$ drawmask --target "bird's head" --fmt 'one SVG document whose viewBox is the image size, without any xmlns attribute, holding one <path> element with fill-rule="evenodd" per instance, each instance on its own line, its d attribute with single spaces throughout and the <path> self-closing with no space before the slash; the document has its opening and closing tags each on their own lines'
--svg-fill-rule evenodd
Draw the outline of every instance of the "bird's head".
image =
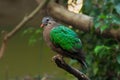
<svg viewBox="0 0 120 80">
<path fill-rule="evenodd" d="M 44 17 L 42 20 L 42 24 L 39 26 L 42 28 L 46 26 L 47 26 L 50 21 L 53 21 L 53 18 L 51 17 Z"/>
</svg>

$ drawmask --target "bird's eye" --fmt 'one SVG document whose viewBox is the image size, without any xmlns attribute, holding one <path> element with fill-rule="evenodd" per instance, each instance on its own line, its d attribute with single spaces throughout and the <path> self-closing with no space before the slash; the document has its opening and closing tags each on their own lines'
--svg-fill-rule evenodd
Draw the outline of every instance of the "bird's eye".
<svg viewBox="0 0 120 80">
<path fill-rule="evenodd" d="M 48 21 L 49 21 L 49 19 L 45 20 Z"/>
</svg>

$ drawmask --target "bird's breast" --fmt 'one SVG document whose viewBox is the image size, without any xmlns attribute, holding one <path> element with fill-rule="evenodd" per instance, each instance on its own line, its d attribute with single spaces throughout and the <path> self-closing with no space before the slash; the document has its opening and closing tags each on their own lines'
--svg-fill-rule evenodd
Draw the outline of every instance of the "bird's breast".
<svg viewBox="0 0 120 80">
<path fill-rule="evenodd" d="M 53 44 L 52 43 L 50 40 L 50 35 L 51 27 L 46 27 L 45 29 L 44 27 L 43 36 L 43 37 L 46 43 L 49 47 Z"/>
</svg>

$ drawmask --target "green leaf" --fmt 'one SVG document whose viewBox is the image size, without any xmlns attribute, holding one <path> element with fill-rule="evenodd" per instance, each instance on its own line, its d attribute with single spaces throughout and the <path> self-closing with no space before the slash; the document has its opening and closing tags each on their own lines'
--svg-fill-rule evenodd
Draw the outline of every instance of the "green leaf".
<svg viewBox="0 0 120 80">
<path fill-rule="evenodd" d="M 35 35 L 32 35 L 29 40 L 29 45 L 34 45 L 32 44 L 36 43 L 37 40 Z"/>
<path fill-rule="evenodd" d="M 108 25 L 102 25 L 104 26 L 100 27 L 100 31 L 101 33 L 109 27 Z"/>
<path fill-rule="evenodd" d="M 29 31 L 25 30 L 24 29 L 23 34 L 27 34 L 28 32 Z"/>
<path fill-rule="evenodd" d="M 113 45 L 116 50 L 119 50 L 120 47 L 119 44 L 115 44 L 117 45 Z"/>
<path fill-rule="evenodd" d="M 110 49 L 110 47 L 102 45 L 98 46 L 96 46 L 94 50 L 95 54 L 99 56 L 101 58 L 103 56 L 108 54 Z"/>
<path fill-rule="evenodd" d="M 112 22 L 113 21 L 112 23 L 120 25 L 120 18 L 117 16 L 113 16 Z"/>
<path fill-rule="evenodd" d="M 35 32 L 35 34 L 39 34 L 41 31 L 41 29 L 37 29 Z"/>
<path fill-rule="evenodd" d="M 99 69 L 98 66 L 98 62 L 95 62 L 93 65 L 94 69 L 93 70 L 94 75 L 96 75 L 97 74 Z"/>
<path fill-rule="evenodd" d="M 102 23 L 98 22 L 95 24 L 95 29 L 99 28 L 101 24 Z"/>
<path fill-rule="evenodd" d="M 116 11 L 120 16 L 120 2 L 119 4 L 115 6 Z"/>
<path fill-rule="evenodd" d="M 102 13 L 103 14 L 101 14 L 97 17 L 100 19 L 106 19 L 108 17 L 106 15 Z"/>
<path fill-rule="evenodd" d="M 120 54 L 118 54 L 118 56 L 116 58 L 118 63 L 120 64 Z"/>
<path fill-rule="evenodd" d="M 34 28 L 30 28 L 28 29 L 27 29 L 23 31 L 23 35 L 28 34 L 33 32 Z"/>
<path fill-rule="evenodd" d="M 96 55 L 105 47 L 103 46 L 96 46 L 94 50 L 94 51 L 96 54 Z"/>
<path fill-rule="evenodd" d="M 30 39 L 29 41 L 29 45 L 32 45 L 38 40 L 34 39 Z"/>
</svg>

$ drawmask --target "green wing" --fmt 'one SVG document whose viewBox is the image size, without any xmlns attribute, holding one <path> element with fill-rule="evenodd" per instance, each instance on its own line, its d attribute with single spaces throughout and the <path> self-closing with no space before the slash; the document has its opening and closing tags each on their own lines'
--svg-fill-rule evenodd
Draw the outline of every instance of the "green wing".
<svg viewBox="0 0 120 80">
<path fill-rule="evenodd" d="M 50 33 L 50 38 L 53 44 L 56 44 L 54 45 L 59 46 L 63 49 L 69 51 L 75 52 L 79 49 L 81 49 L 82 45 L 81 41 L 78 37 L 76 33 L 72 30 L 62 25 L 60 25 L 58 26 L 53 28 Z"/>
</svg>

